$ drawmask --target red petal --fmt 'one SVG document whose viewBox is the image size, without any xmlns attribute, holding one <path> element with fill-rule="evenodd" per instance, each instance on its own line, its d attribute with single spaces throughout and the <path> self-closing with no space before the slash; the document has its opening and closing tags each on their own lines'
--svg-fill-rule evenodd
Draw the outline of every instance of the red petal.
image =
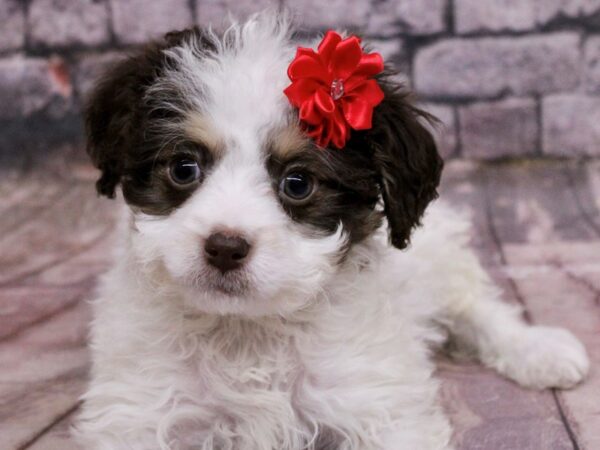
<svg viewBox="0 0 600 450">
<path fill-rule="evenodd" d="M 307 131 L 307 135 L 313 139 L 314 139 L 318 146 L 323 147 L 323 148 L 327 146 L 328 142 L 327 138 L 326 138 L 324 129 L 324 125 L 322 123 L 317 126 L 308 130 Z"/>
<path fill-rule="evenodd" d="M 347 79 L 344 83 L 344 87 L 345 95 L 346 96 L 350 95 L 352 92 L 361 86 L 367 81 L 366 77 L 352 75 L 351 77 Z"/>
<path fill-rule="evenodd" d="M 372 119 L 373 107 L 362 99 L 356 98 L 350 101 L 346 100 L 342 100 L 342 108 L 344 112 L 344 116 L 352 128 L 356 130 L 361 130 L 370 129 L 372 126 Z"/>
<path fill-rule="evenodd" d="M 299 79 L 292 82 L 284 91 L 284 93 L 288 98 L 290 102 L 293 106 L 298 107 L 306 100 L 312 97 L 320 85 L 318 82 L 312 79 Z"/>
<path fill-rule="evenodd" d="M 288 68 L 288 75 L 291 80 L 294 81 L 301 78 L 310 78 L 327 80 L 327 70 L 323 67 L 316 54 L 311 55 L 305 54 L 295 58 Z"/>
<path fill-rule="evenodd" d="M 315 92 L 315 96 L 314 96 L 316 104 L 321 111 L 327 114 L 331 114 L 335 109 L 335 104 L 333 100 L 329 94 L 323 89 L 319 89 Z"/>
<path fill-rule="evenodd" d="M 351 75 L 358 65 L 362 55 L 362 50 L 360 46 L 360 40 L 355 36 L 351 36 L 338 44 L 332 56 L 329 67 L 335 78 L 347 79 Z"/>
<path fill-rule="evenodd" d="M 323 121 L 323 117 L 315 106 L 315 101 L 313 96 L 311 98 L 303 102 L 299 109 L 299 118 L 304 122 L 311 125 L 318 125 Z"/>
<path fill-rule="evenodd" d="M 333 53 L 336 47 L 342 40 L 341 36 L 336 32 L 332 30 L 327 31 L 318 47 L 318 52 L 321 57 L 323 61 L 328 61 Z"/>
<path fill-rule="evenodd" d="M 352 89 L 348 93 L 344 98 L 349 101 L 353 101 L 355 99 L 359 99 L 366 102 L 374 107 L 380 103 L 384 99 L 384 94 L 376 80 L 370 79 L 372 80 L 367 80 L 357 85 Z"/>
<path fill-rule="evenodd" d="M 306 55 L 310 56 L 315 54 L 315 52 L 312 48 L 298 47 L 296 53 L 295 58 L 298 58 L 299 56 Z"/>
<path fill-rule="evenodd" d="M 360 76 L 371 77 L 380 73 L 384 70 L 384 66 L 383 59 L 379 53 L 372 53 L 368 54 L 363 54 L 357 67 L 353 74 L 355 76 Z"/>
<path fill-rule="evenodd" d="M 342 114 L 340 112 L 337 118 L 332 124 L 334 128 L 331 134 L 331 140 L 334 146 L 339 149 L 343 148 L 349 138 L 349 131 L 348 126 Z"/>
<path fill-rule="evenodd" d="M 333 116 L 329 116 L 329 118 L 326 129 L 328 130 L 326 138 L 327 142 L 331 142 L 335 148 L 343 148 L 345 145 L 349 137 L 349 129 L 343 114 L 341 110 L 337 109 L 336 110 Z"/>
</svg>

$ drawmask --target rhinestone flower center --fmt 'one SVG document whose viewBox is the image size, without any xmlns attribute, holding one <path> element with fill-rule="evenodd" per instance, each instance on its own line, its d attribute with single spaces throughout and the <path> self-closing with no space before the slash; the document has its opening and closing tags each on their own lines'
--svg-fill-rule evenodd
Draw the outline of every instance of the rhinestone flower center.
<svg viewBox="0 0 600 450">
<path fill-rule="evenodd" d="M 337 100 L 341 98 L 344 94 L 344 88 L 343 81 L 340 79 L 336 79 L 332 81 L 330 90 L 330 94 L 333 99 L 333 100 Z"/>
</svg>

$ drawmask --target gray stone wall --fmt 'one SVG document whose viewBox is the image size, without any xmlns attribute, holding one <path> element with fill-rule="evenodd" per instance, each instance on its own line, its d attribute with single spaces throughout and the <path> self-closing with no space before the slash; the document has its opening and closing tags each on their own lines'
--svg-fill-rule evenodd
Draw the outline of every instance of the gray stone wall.
<svg viewBox="0 0 600 450">
<path fill-rule="evenodd" d="M 101 68 L 131 48 L 172 29 L 211 23 L 220 28 L 226 20 L 228 10 L 238 17 L 269 7 L 293 9 L 303 31 L 312 35 L 331 27 L 362 33 L 401 72 L 425 108 L 439 117 L 444 125 L 438 136 L 446 157 L 489 160 L 503 158 L 600 156 L 600 0 L 218 0 L 0 0 L 0 147 L 4 153 L 17 152 L 33 143 L 42 148 L 48 143 L 81 139 L 80 110 L 83 99 Z"/>
</svg>

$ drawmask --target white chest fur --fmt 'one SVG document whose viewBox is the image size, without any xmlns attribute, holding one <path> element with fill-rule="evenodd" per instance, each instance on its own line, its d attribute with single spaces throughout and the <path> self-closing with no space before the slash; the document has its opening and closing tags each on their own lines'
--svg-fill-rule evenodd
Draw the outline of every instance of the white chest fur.
<svg viewBox="0 0 600 450">
<path fill-rule="evenodd" d="M 87 396 L 87 404 L 106 415 L 105 420 L 119 421 L 119 427 L 144 420 L 149 436 L 155 433 L 166 448 L 188 448 L 201 442 L 204 448 L 217 448 L 298 449 L 313 441 L 315 448 L 325 448 L 324 440 L 341 439 L 345 442 L 340 448 L 357 448 L 361 445 L 377 448 L 378 430 L 402 420 L 403 413 L 431 403 L 422 399 L 435 397 L 436 383 L 430 379 L 432 365 L 428 360 L 423 331 L 408 309 L 403 310 L 370 269 L 353 270 L 335 281 L 336 288 L 316 301 L 293 321 L 281 318 L 243 319 L 229 316 L 191 315 L 178 308 L 176 294 L 140 288 L 117 267 L 104 282 L 105 289 L 96 304 L 93 346 L 95 350 L 94 384 Z M 96 399 L 107 403 L 106 409 L 93 407 Z M 118 403 L 118 415 L 110 411 L 109 403 Z M 397 284 L 388 288 L 396 291 L 402 286 Z M 115 394 L 123 397 L 115 402 Z"/>
</svg>

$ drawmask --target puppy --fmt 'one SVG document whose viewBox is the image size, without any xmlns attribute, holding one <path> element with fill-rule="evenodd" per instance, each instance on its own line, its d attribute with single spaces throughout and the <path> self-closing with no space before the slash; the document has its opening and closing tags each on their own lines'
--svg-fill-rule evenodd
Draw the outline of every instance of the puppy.
<svg viewBox="0 0 600 450">
<path fill-rule="evenodd" d="M 115 265 L 103 278 L 95 301 L 91 335 L 93 362 L 90 384 L 75 431 L 85 449 L 320 450 L 429 450 L 450 448 L 451 428 L 436 398 L 439 383 L 432 377 L 431 351 L 450 338 L 461 349 L 475 354 L 483 364 L 522 385 L 536 389 L 573 387 L 585 377 L 589 363 L 583 346 L 566 330 L 524 324 L 517 309 L 500 301 L 498 292 L 468 246 L 467 222 L 439 201 L 425 209 L 435 197 L 443 164 L 424 122 L 428 117 L 385 72 L 373 77 L 379 89 L 368 126 L 352 129 L 339 145 L 319 145 L 300 118 L 306 112 L 294 107 L 284 93 L 290 82 L 286 73 L 296 52 L 287 20 L 263 13 L 221 35 L 196 29 L 172 33 L 113 67 L 98 84 L 86 110 L 89 155 L 101 174 L 96 190 L 112 198 L 119 186 L 127 205 Z M 332 86 L 332 97 L 342 92 L 340 86 Z"/>
</svg>

